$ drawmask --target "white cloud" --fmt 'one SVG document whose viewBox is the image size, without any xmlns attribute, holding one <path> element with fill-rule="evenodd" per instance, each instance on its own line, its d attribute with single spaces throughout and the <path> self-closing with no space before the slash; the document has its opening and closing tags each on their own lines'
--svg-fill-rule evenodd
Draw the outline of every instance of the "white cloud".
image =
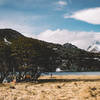
<svg viewBox="0 0 100 100">
<path fill-rule="evenodd" d="M 62 6 L 68 5 L 67 4 L 67 2 L 63 1 L 59 1 L 56 3 Z"/>
<path fill-rule="evenodd" d="M 59 0 L 61 1 L 59 1 L 55 3 L 54 4 L 56 8 L 56 10 L 62 10 L 67 4 L 67 2 L 65 1 Z"/>
<path fill-rule="evenodd" d="M 90 44 L 96 40 L 100 40 L 100 33 L 98 32 L 99 33 L 95 32 L 87 32 L 83 31 L 85 32 L 81 32 L 75 31 L 77 32 L 73 31 L 69 31 L 65 29 L 62 30 L 58 29 L 56 30 L 52 31 L 54 30 L 47 30 L 43 32 L 36 36 L 36 38 L 41 39 L 39 40 L 44 40 L 44 41 L 56 43 L 63 44 L 69 42 L 67 43 L 71 43 L 79 47 L 79 48 L 86 49 Z"/>
<path fill-rule="evenodd" d="M 64 15 L 64 18 L 73 18 L 79 20 L 84 21 L 91 24 L 100 24 L 100 7 L 96 7 L 98 8 L 91 8 L 87 9 L 74 12 L 72 15 L 68 16 L 69 15 Z"/>
<path fill-rule="evenodd" d="M 89 45 L 95 40 L 100 40 L 100 33 L 92 32 L 80 32 L 68 31 L 67 29 L 59 30 L 61 29 L 53 30 L 47 30 L 37 35 L 35 35 L 35 32 L 41 29 L 42 28 L 44 31 L 43 27 L 38 27 L 33 26 L 28 23 L 27 24 L 27 20 L 32 19 L 31 22 L 33 19 L 33 23 L 35 19 L 36 21 L 38 17 L 34 16 L 28 16 L 17 13 L 18 14 L 14 13 L 13 16 L 10 12 L 7 17 L 5 16 L 0 16 L 0 28 L 10 28 L 14 29 L 18 31 L 24 35 L 26 36 L 35 38 L 49 42 L 58 43 L 63 44 L 68 42 L 73 44 L 81 48 L 85 48 L 85 50 L 88 46 Z"/>
</svg>

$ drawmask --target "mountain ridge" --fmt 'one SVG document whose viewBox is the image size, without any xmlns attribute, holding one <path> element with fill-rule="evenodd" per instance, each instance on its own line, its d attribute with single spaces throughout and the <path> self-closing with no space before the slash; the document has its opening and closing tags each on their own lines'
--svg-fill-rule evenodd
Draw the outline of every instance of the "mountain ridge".
<svg viewBox="0 0 100 100">
<path fill-rule="evenodd" d="M 100 53 L 100 41 L 94 41 L 96 42 L 92 43 L 92 45 L 90 45 L 87 49 L 87 51 L 95 53 Z"/>
<path fill-rule="evenodd" d="M 2 40 L 3 42 L 4 38 L 5 38 L 9 40 L 13 40 L 19 38 L 19 37 L 23 37 L 25 36 L 15 30 L 11 29 L 0 29 L 0 40 Z"/>
<path fill-rule="evenodd" d="M 42 69 L 42 71 L 46 72 L 54 71 L 57 69 L 55 68 L 60 68 L 61 70 L 72 71 L 96 71 L 100 70 L 100 53 L 96 53 L 88 52 L 73 45 L 69 43 L 67 43 L 63 45 L 58 44 L 50 43 L 36 39 L 26 37 L 21 34 L 22 33 L 16 32 L 18 31 L 4 29 L 3 32 L 0 32 L 1 37 L 0 40 L 0 57 L 1 55 L 0 62 L 0 70 L 3 71 L 8 71 L 8 70 L 12 71 L 12 67 L 14 66 L 16 71 L 23 70 L 32 70 L 38 68 L 38 67 Z M 6 36 L 6 42 L 11 42 L 11 44 L 10 45 L 6 45 L 4 39 Z M 3 34 L 4 31 L 5 33 L 5 35 L 1 35 Z"/>
</svg>

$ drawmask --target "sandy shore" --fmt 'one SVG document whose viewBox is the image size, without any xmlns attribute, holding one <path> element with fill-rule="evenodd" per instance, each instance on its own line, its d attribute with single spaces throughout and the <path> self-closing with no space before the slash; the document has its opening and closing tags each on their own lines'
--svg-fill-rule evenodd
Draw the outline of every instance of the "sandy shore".
<svg viewBox="0 0 100 100">
<path fill-rule="evenodd" d="M 53 76 L 52 78 L 49 76 L 41 76 L 40 79 L 39 83 L 35 84 L 36 83 L 19 83 L 13 84 L 15 83 L 4 84 L 0 84 L 0 100 L 100 100 L 100 76 L 83 76 L 81 75 L 77 76 L 68 75 L 64 76 Z"/>
</svg>

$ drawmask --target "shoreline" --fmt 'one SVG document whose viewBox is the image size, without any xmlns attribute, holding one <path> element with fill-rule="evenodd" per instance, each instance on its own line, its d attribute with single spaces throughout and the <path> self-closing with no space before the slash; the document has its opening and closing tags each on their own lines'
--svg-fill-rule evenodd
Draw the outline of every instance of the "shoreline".
<svg viewBox="0 0 100 100">
<path fill-rule="evenodd" d="M 36 83 L 29 82 L 25 83 L 20 83 L 12 84 L 14 83 L 4 84 L 0 84 L 0 100 L 100 100 L 100 76 L 96 75 L 77 75 L 62 75 L 64 76 L 53 75 L 52 79 L 50 76 L 42 76 L 39 78 L 40 82 L 36 84 Z M 65 80 L 67 81 L 62 81 Z M 15 88 L 10 88 L 13 87 Z"/>
<path fill-rule="evenodd" d="M 100 75 L 52 75 L 52 77 L 49 75 L 44 75 L 46 76 L 40 76 L 39 79 L 47 79 L 52 79 L 52 78 L 54 79 L 100 79 Z"/>
</svg>

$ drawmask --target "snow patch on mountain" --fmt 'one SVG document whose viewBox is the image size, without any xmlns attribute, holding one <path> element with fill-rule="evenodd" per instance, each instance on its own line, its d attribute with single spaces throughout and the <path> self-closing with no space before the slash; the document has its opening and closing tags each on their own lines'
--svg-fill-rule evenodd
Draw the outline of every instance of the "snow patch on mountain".
<svg viewBox="0 0 100 100">
<path fill-rule="evenodd" d="M 91 52 L 98 53 L 100 52 L 100 41 L 95 41 L 94 43 L 87 48 L 87 51 Z"/>
<path fill-rule="evenodd" d="M 7 44 L 11 44 L 10 40 L 9 42 L 6 38 L 4 38 L 4 42 Z"/>
</svg>

